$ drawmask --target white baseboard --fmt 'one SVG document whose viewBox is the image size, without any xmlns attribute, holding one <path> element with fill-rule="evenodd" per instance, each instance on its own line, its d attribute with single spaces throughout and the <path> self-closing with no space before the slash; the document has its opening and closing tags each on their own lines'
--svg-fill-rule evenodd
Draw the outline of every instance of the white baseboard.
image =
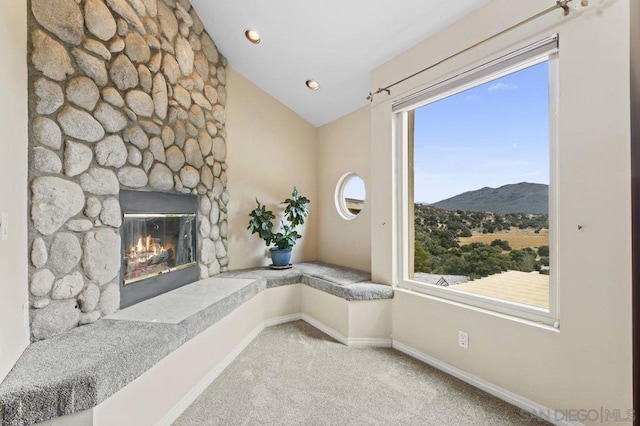
<svg viewBox="0 0 640 426">
<path fill-rule="evenodd" d="M 440 370 L 465 382 L 494 396 L 515 406 L 528 413 L 552 413 L 554 411 L 537 403 L 491 383 L 479 377 L 475 376 L 421 352 L 397 341 L 393 340 L 392 347 L 439 370 Z M 544 419 L 556 425 L 567 426 L 582 426 L 580 422 L 564 421 L 559 421 L 551 419 Z"/>
<path fill-rule="evenodd" d="M 348 341 L 347 345 L 353 347 L 383 347 L 388 348 L 392 347 L 392 339 L 376 338 L 348 338 L 347 341 Z"/>
<path fill-rule="evenodd" d="M 294 314 L 278 317 L 265 320 L 263 324 L 264 324 L 265 328 L 290 322 L 297 321 L 302 319 L 302 315 L 301 313 L 298 313 Z"/>
<path fill-rule="evenodd" d="M 343 335 L 335 330 L 331 328 L 320 322 L 314 318 L 305 314 L 301 314 L 301 319 L 317 329 L 328 335 L 344 345 L 348 345 L 348 338 Z"/>
<path fill-rule="evenodd" d="M 355 347 L 392 347 L 392 339 L 376 338 L 349 338 L 343 335 L 339 332 L 329 327 L 321 322 L 310 316 L 302 313 L 301 319 L 317 329 L 328 335 L 344 345 Z"/>
</svg>

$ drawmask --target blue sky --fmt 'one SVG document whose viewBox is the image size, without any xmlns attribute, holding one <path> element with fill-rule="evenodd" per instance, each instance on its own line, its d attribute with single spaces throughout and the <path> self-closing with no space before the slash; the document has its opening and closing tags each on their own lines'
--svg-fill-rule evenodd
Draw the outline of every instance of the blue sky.
<svg viewBox="0 0 640 426">
<path fill-rule="evenodd" d="M 495 187 L 518 182 L 549 183 L 549 128 L 548 61 L 539 64 L 419 108 L 415 113 L 415 145 L 414 150 L 415 202 L 432 203 L 472 190 L 479 189 L 486 186 Z"/>
<path fill-rule="evenodd" d="M 354 176 L 349 180 L 345 186 L 344 193 L 344 197 L 347 198 L 357 199 L 364 200 L 366 197 L 366 191 L 364 183 L 360 176 Z"/>
</svg>

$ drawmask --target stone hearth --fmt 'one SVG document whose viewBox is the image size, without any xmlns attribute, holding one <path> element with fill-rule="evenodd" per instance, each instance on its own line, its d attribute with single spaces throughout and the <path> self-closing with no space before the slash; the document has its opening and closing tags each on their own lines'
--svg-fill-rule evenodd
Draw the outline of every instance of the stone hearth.
<svg viewBox="0 0 640 426">
<path fill-rule="evenodd" d="M 121 228 L 122 214 L 118 196 L 121 189 L 198 194 L 198 217 L 199 277 L 206 278 L 225 271 L 228 264 L 226 206 L 228 202 L 225 130 L 226 60 L 219 53 L 188 0 L 31 0 L 29 18 L 30 204 L 29 240 L 31 249 L 30 286 L 32 339 L 37 340 L 52 337 L 79 325 L 92 323 L 120 308 Z"/>
</svg>

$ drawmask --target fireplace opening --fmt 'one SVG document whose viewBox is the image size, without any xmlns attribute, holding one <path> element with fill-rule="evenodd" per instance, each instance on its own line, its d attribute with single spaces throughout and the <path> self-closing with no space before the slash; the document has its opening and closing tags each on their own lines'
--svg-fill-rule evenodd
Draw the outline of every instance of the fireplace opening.
<svg viewBox="0 0 640 426">
<path fill-rule="evenodd" d="M 175 271 L 196 265 L 196 239 L 195 214 L 138 214 L 126 213 L 123 219 L 123 235 L 125 240 L 123 265 L 124 271 L 124 286 L 135 282 L 165 273 Z"/>
<path fill-rule="evenodd" d="M 120 194 L 120 201 L 123 214 L 123 220 L 120 230 L 122 244 L 121 255 L 120 307 L 124 308 L 199 280 L 197 232 L 197 210 L 198 200 L 196 195 L 122 190 Z"/>
</svg>

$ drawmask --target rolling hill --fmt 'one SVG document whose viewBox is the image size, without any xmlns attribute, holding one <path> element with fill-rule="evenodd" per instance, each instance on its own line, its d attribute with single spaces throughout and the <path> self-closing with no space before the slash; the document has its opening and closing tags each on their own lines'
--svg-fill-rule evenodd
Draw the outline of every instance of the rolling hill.
<svg viewBox="0 0 640 426">
<path fill-rule="evenodd" d="M 499 213 L 519 213 L 548 214 L 549 206 L 548 197 L 549 185 L 523 182 L 521 183 L 505 185 L 498 188 L 492 188 L 486 187 L 478 190 L 466 192 L 445 200 L 440 201 L 430 205 L 438 208 L 450 210 L 477 211 Z"/>
</svg>

